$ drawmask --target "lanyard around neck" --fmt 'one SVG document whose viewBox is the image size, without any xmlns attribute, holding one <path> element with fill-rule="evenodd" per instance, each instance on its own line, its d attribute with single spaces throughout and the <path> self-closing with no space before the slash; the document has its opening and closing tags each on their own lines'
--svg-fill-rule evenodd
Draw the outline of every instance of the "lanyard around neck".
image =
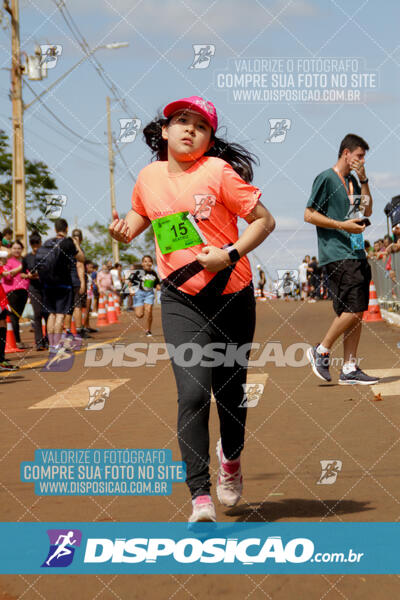
<svg viewBox="0 0 400 600">
<path fill-rule="evenodd" d="M 354 186 L 352 181 L 349 177 L 349 189 L 347 186 L 345 180 L 343 176 L 336 167 L 333 167 L 333 169 L 337 175 L 338 175 L 342 182 L 346 190 L 347 195 L 353 195 L 354 191 Z"/>
</svg>

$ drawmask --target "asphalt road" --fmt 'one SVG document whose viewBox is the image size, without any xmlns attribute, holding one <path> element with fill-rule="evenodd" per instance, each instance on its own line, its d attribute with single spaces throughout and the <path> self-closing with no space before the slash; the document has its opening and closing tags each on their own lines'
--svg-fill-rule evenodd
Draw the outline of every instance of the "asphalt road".
<svg viewBox="0 0 400 600">
<path fill-rule="evenodd" d="M 261 345 L 256 358 L 264 350 L 264 364 L 249 369 L 249 382 L 265 385 L 262 394 L 248 410 L 246 445 L 242 461 L 245 486 L 241 503 L 231 510 L 216 504 L 218 521 L 319 522 L 360 522 L 397 521 L 400 516 L 399 440 L 400 410 L 400 359 L 398 345 L 400 330 L 383 322 L 365 324 L 360 345 L 361 368 L 384 377 L 379 386 L 338 386 L 340 346 L 335 349 L 336 365 L 332 368 L 333 382 L 327 385 L 315 377 L 304 359 L 304 348 L 319 341 L 333 316 L 331 303 L 257 302 L 257 327 L 255 341 Z M 176 439 L 176 393 L 172 370 L 166 359 L 153 366 L 118 366 L 124 345 L 149 341 L 134 313 L 123 313 L 120 323 L 100 329 L 89 342 L 97 347 L 96 359 L 104 358 L 104 344 L 119 344 L 119 355 L 113 352 L 113 363 L 89 367 L 86 346 L 76 353 L 70 370 L 57 372 L 43 370 L 47 357 L 32 350 L 12 357 L 23 368 L 17 373 L 1 374 L 0 499 L 1 521 L 140 521 L 186 521 L 192 507 L 185 483 L 174 484 L 171 497 L 39 497 L 34 494 L 33 484 L 19 481 L 20 462 L 34 459 L 35 448 L 171 448 L 174 460 L 181 460 Z M 400 578 L 395 575 L 298 576 L 280 575 L 222 575 L 84 576 L 16 575 L 0 577 L 1 599 L 60 599 L 175 599 L 202 598 L 298 600 L 364 599 L 384 600 L 400 595 Z M 85 410 L 89 400 L 89 387 L 97 385 L 112 388 L 102 410 Z M 335 483 L 320 485 L 322 460 L 342 461 Z M 211 465 L 214 481 L 217 468 L 214 447 L 219 436 L 216 408 L 213 402 L 210 421 Z M 159 307 L 155 308 L 152 342 L 163 342 Z M 24 330 L 23 341 L 32 340 L 32 334 Z"/>
</svg>

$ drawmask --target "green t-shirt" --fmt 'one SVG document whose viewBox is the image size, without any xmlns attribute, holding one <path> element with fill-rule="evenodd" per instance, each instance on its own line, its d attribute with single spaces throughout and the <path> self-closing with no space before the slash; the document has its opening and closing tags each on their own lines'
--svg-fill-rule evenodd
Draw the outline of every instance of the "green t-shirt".
<svg viewBox="0 0 400 600">
<path fill-rule="evenodd" d="M 342 221 L 352 218 L 350 201 L 343 183 L 335 171 L 331 168 L 319 174 L 314 180 L 311 195 L 306 207 L 313 208 L 324 215 L 338 221 Z M 361 259 L 365 258 L 363 234 L 351 234 L 340 229 L 332 229 L 317 227 L 319 261 L 321 266 L 336 261 L 346 259 Z M 360 187 L 354 175 L 345 178 L 346 184 L 349 189 L 349 180 L 353 181 L 353 195 L 361 195 Z"/>
</svg>

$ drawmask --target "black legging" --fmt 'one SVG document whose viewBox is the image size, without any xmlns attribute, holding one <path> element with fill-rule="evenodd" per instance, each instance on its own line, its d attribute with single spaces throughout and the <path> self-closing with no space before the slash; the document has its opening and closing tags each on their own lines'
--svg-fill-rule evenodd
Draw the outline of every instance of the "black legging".
<svg viewBox="0 0 400 600">
<path fill-rule="evenodd" d="M 23 289 L 17 289 L 11 291 L 7 293 L 8 302 L 10 306 L 13 310 L 10 311 L 10 318 L 16 342 L 20 343 L 19 319 L 22 314 L 26 304 L 28 296 L 27 290 Z"/>
<path fill-rule="evenodd" d="M 232 366 L 222 366 L 209 367 L 200 365 L 188 366 L 177 364 L 173 355 L 171 359 L 178 391 L 178 440 L 183 460 L 186 464 L 188 485 L 193 498 L 210 493 L 209 459 L 209 432 L 208 427 L 211 393 L 212 389 L 217 404 L 223 453 L 229 461 L 239 457 L 244 445 L 245 425 L 247 409 L 240 407 L 244 396 L 243 386 L 246 382 L 247 364 L 249 349 L 239 365 L 235 360 Z M 186 343 L 198 344 L 202 347 L 210 343 L 220 342 L 239 346 L 252 342 L 255 326 L 255 303 L 253 285 L 249 286 L 237 293 L 209 298 L 189 295 L 167 288 L 163 285 L 161 300 L 162 308 L 162 321 L 165 340 L 176 347 Z"/>
<path fill-rule="evenodd" d="M 29 291 L 29 295 L 34 314 L 34 318 L 33 320 L 35 340 L 36 346 L 39 347 L 43 346 L 47 340 L 46 335 L 43 335 L 42 326 L 42 317 L 47 325 L 48 313 L 47 308 L 45 307 L 43 299 L 43 294 L 41 289 L 35 288 L 31 285 Z"/>
</svg>

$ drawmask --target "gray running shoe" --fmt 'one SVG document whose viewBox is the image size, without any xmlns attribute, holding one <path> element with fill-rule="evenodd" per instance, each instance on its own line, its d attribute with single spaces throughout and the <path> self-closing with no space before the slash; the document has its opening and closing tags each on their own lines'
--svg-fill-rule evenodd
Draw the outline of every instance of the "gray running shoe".
<svg viewBox="0 0 400 600">
<path fill-rule="evenodd" d="M 319 344 L 307 350 L 307 357 L 310 362 L 313 371 L 316 376 L 323 380 L 327 382 L 331 382 L 331 377 L 329 372 L 330 354 L 328 353 L 321 354 L 317 352 L 317 348 Z"/>
<path fill-rule="evenodd" d="M 369 376 L 362 371 L 357 365 L 356 369 L 348 374 L 344 374 L 342 369 L 339 379 L 339 385 L 355 385 L 357 384 L 362 385 L 372 385 L 378 383 L 380 379 L 376 377 Z"/>
</svg>

